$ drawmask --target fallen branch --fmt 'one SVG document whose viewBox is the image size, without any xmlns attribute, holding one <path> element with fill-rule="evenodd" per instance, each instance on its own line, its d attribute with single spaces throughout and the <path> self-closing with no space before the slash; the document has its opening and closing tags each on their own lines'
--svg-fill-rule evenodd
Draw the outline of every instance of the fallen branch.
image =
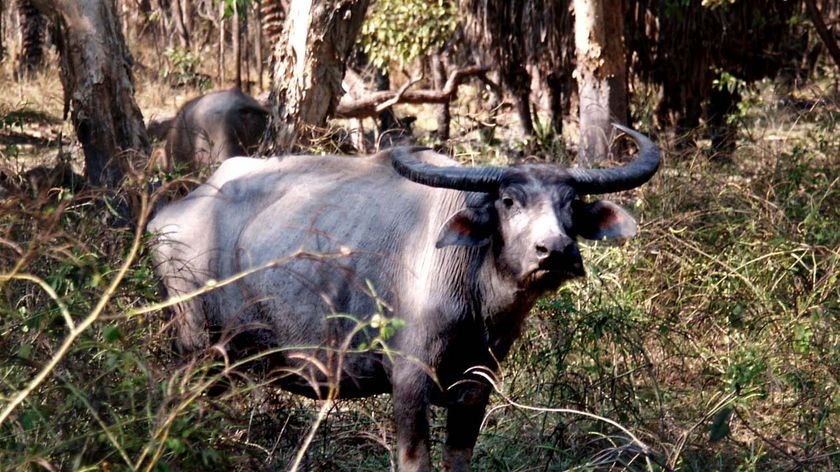
<svg viewBox="0 0 840 472">
<path fill-rule="evenodd" d="M 449 102 L 455 97 L 458 86 L 468 78 L 476 76 L 483 76 L 490 68 L 482 66 L 470 66 L 465 68 L 453 71 L 442 89 L 436 90 L 429 89 L 413 90 L 407 90 L 416 80 L 414 79 L 397 91 L 386 91 L 372 92 L 360 97 L 354 97 L 352 92 L 345 94 L 340 101 L 334 115 L 339 118 L 362 118 L 375 116 L 385 109 L 396 104 L 403 103 L 421 104 L 428 103 L 440 104 Z"/>
</svg>

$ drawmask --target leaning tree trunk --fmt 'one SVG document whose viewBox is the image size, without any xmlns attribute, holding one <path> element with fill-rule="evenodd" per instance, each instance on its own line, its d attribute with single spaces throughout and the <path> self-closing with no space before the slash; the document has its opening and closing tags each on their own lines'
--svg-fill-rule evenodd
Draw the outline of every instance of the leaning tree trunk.
<svg viewBox="0 0 840 472">
<path fill-rule="evenodd" d="M 34 3 L 60 27 L 60 36 L 57 44 L 61 58 L 60 76 L 64 90 L 65 110 L 70 112 L 77 136 L 85 154 L 85 171 L 88 181 L 94 185 L 114 188 L 119 185 L 123 175 L 124 162 L 129 153 L 142 153 L 148 155 L 150 148 L 141 112 L 134 99 L 134 88 L 131 70 L 132 59 L 124 40 L 114 0 L 35 0 Z"/>
<path fill-rule="evenodd" d="M 826 47 L 830 55 L 838 68 L 840 68 L 840 48 L 832 33 L 827 27 L 819 10 L 814 0 L 805 0 L 806 9 L 809 17 L 818 35 L 823 43 Z"/>
<path fill-rule="evenodd" d="M 290 7 L 289 20 L 280 41 L 274 47 L 275 64 L 270 97 L 271 118 L 263 149 L 265 153 L 286 152 L 298 138 L 305 143 L 311 128 L 324 126 L 328 117 L 333 113 L 342 94 L 341 83 L 345 71 L 347 58 L 356 39 L 369 4 L 369 0 L 292 0 Z"/>
<path fill-rule="evenodd" d="M 30 0 L 17 0 L 17 6 L 19 17 L 21 48 L 16 60 L 17 72 L 20 76 L 29 76 L 43 64 L 44 52 L 44 46 L 46 30 L 46 19 Z"/>
<path fill-rule="evenodd" d="M 622 4 L 621 0 L 574 0 L 575 26 L 575 43 L 577 62 L 577 76 L 579 95 L 580 137 L 579 155 L 585 165 L 596 161 L 605 159 L 608 154 L 609 137 L 611 132 L 610 120 L 626 123 L 628 116 L 625 55 Z"/>
</svg>

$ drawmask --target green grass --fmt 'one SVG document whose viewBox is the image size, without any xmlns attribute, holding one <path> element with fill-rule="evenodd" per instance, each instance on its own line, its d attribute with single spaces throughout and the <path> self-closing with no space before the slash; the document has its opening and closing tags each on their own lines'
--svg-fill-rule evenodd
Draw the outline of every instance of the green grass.
<svg viewBox="0 0 840 472">
<path fill-rule="evenodd" d="M 540 301 L 521 340 L 504 364 L 473 459 L 476 470 L 605 470 L 611 466 L 630 470 L 731 471 L 832 470 L 840 468 L 840 186 L 840 139 L 837 132 L 838 104 L 831 103 L 802 115 L 762 104 L 743 120 L 743 141 L 730 164 L 711 164 L 701 151 L 666 152 L 663 169 L 648 186 L 616 197 L 640 219 L 640 236 L 620 247 L 587 244 L 583 250 L 589 276 Z M 109 209 L 86 196 L 55 192 L 7 197 L 0 204 L 0 274 L 30 274 L 44 280 L 77 325 L 92 312 L 127 258 L 133 263 L 98 318 L 76 338 L 60 364 L 0 425 L 0 470 L 286 470 L 322 405 L 263 386 L 257 377 L 235 377 L 232 390 L 210 395 L 214 358 L 185 364 L 172 355 L 166 318 L 162 313 L 135 314 L 137 309 L 161 300 L 148 253 L 131 254 L 132 230 L 109 229 L 102 221 Z M 5 406 L 50 360 L 70 330 L 58 302 L 31 278 L 0 281 L 0 406 Z M 303 460 L 302 470 L 382 470 L 393 466 L 395 445 L 389 397 L 337 402 L 319 427 Z M 577 410 L 616 421 L 651 449 L 648 457 L 638 456 L 639 449 L 620 428 L 603 421 L 557 408 Z M 445 413 L 437 408 L 432 412 L 435 457 L 440 457 Z M 458 152 L 471 157 L 476 144 L 456 142 Z M 483 145 L 481 154 L 503 162 L 503 154 Z M 541 136 L 542 146 L 558 144 L 549 136 Z"/>
</svg>

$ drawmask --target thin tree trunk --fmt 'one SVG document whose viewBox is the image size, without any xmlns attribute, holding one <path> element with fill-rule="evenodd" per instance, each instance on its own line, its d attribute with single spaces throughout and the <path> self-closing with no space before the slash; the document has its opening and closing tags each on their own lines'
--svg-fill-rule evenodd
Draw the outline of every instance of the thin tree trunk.
<svg viewBox="0 0 840 472">
<path fill-rule="evenodd" d="M 272 115 L 264 144 L 264 153 L 282 153 L 289 149 L 296 139 L 307 140 L 311 128 L 324 126 L 328 117 L 333 113 L 342 94 L 341 83 L 346 67 L 346 61 L 359 31 L 370 0 L 293 0 L 290 8 L 289 21 L 279 44 L 275 50 L 275 67 L 270 98 Z"/>
<path fill-rule="evenodd" d="M 219 25 L 219 38 L 218 71 L 217 75 L 218 81 L 218 87 L 221 88 L 224 86 L 225 78 L 225 20 L 224 16 L 225 8 L 225 2 L 220 2 Z"/>
<path fill-rule="evenodd" d="M 180 3 L 180 9 L 182 13 L 182 20 L 184 28 L 191 43 L 192 43 L 192 36 L 194 32 L 195 14 L 195 0 L 172 0 Z"/>
<path fill-rule="evenodd" d="M 264 61 L 264 57 L 262 45 L 262 9 L 259 5 L 255 11 L 255 18 L 254 39 L 256 63 L 256 69 L 258 77 L 257 82 L 257 88 L 259 92 L 263 90 Z"/>
<path fill-rule="evenodd" d="M 45 35 L 46 29 L 46 19 L 42 13 L 36 8 L 30 0 L 17 0 L 17 7 L 19 15 L 21 49 L 19 54 L 16 59 L 16 65 L 18 76 L 30 76 L 43 64 Z"/>
<path fill-rule="evenodd" d="M 0 0 L 0 64 L 6 59 L 5 33 L 6 29 L 5 22 L 5 10 L 6 4 L 5 0 Z"/>
<path fill-rule="evenodd" d="M 607 158 L 609 141 L 611 130 L 610 122 L 614 120 L 623 123 L 627 121 L 626 71 L 623 34 L 623 14 L 620 0 L 574 0 L 575 24 L 575 44 L 577 60 L 577 76 L 579 95 L 580 137 L 579 155 L 583 163 L 587 165 Z"/>
<path fill-rule="evenodd" d="M 450 124 L 451 118 L 449 102 L 437 105 L 437 111 L 436 115 L 437 126 L 436 135 L 439 140 L 444 141 L 450 139 Z M 443 52 L 432 56 L 431 61 L 431 73 L 433 80 L 435 89 L 439 91 L 443 89 L 447 79 L 445 61 L 442 57 Z"/>
<path fill-rule="evenodd" d="M 233 1 L 233 13 L 232 22 L 233 24 L 231 33 L 232 35 L 234 63 L 234 77 L 235 87 L 240 90 L 242 90 L 242 80 L 241 61 L 242 57 L 241 50 L 241 27 L 239 14 L 237 4 L 239 2 Z"/>
<path fill-rule="evenodd" d="M 244 65 L 244 91 L 250 94 L 251 90 L 251 67 L 252 57 L 250 45 L 249 24 L 250 16 L 247 11 L 241 25 L 244 26 L 244 31 L 240 33 L 243 40 L 242 51 L 242 61 Z"/>
<path fill-rule="evenodd" d="M 827 27 L 818 8 L 817 7 L 814 0 L 805 0 L 806 9 L 810 19 L 823 43 L 824 43 L 836 65 L 840 68 L 840 47 Z"/>
<path fill-rule="evenodd" d="M 283 31 L 288 9 L 289 9 L 288 0 L 260 0 L 260 19 L 262 31 L 267 42 L 269 51 L 273 51 L 280 42 Z"/>
<path fill-rule="evenodd" d="M 171 5 L 174 21 L 175 29 L 179 39 L 180 46 L 185 49 L 190 49 L 190 34 L 186 24 L 186 13 L 180 0 L 172 0 Z"/>
<path fill-rule="evenodd" d="M 132 59 L 124 40 L 114 0 L 38 0 L 33 2 L 60 27 L 61 33 L 57 46 L 61 57 L 60 76 L 64 90 L 65 110 L 69 110 L 76 133 L 85 155 L 85 171 L 88 181 L 94 185 L 116 188 L 122 180 L 124 163 L 130 153 L 149 154 L 150 148 L 141 112 L 134 99 L 134 87 L 131 72 Z"/>
<path fill-rule="evenodd" d="M 562 136 L 563 130 L 563 87 L 562 74 L 555 72 L 551 72 L 546 78 L 546 84 L 549 96 L 549 106 L 552 129 L 556 136 Z"/>
</svg>

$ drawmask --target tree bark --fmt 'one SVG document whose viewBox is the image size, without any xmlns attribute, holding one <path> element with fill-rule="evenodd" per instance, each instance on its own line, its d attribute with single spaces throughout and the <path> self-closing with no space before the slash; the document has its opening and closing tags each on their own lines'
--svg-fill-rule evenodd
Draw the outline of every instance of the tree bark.
<svg viewBox="0 0 840 472">
<path fill-rule="evenodd" d="M 268 45 L 268 49 L 273 50 L 280 41 L 283 32 L 283 28 L 289 8 L 288 0 L 260 0 L 260 21 L 262 30 Z"/>
<path fill-rule="evenodd" d="M 239 2 L 233 1 L 232 33 L 234 63 L 234 78 L 235 86 L 238 90 L 242 90 L 242 61 L 241 38 L 241 31 L 240 16 L 237 4 Z"/>
<path fill-rule="evenodd" d="M 341 83 L 346 67 L 346 61 L 359 31 L 370 0 L 293 0 L 290 7 L 289 21 L 280 41 L 274 48 L 275 64 L 270 96 L 271 119 L 263 147 L 263 153 L 281 153 L 289 150 L 296 140 L 307 141 L 312 128 L 324 126 L 328 117 L 332 115 L 343 93 Z"/>
<path fill-rule="evenodd" d="M 576 75 L 579 93 L 580 138 L 579 155 L 584 165 L 607 159 L 609 139 L 611 132 L 610 122 L 614 120 L 625 124 L 628 118 L 625 53 L 623 27 L 622 0 L 574 0 L 575 24 L 575 45 L 577 61 Z"/>
<path fill-rule="evenodd" d="M 436 137 L 441 141 L 447 141 L 450 137 L 450 129 L 451 115 L 448 101 L 437 106 L 436 117 L 437 124 Z M 431 73 L 433 80 L 433 85 L 436 90 L 443 90 L 446 84 L 446 61 L 442 56 L 446 53 L 439 53 L 432 56 L 431 61 Z"/>
<path fill-rule="evenodd" d="M 262 33 L 263 29 L 262 24 L 262 8 L 256 8 L 254 13 L 255 17 L 254 38 L 254 51 L 256 62 L 257 84 L 257 91 L 263 91 L 264 57 L 262 44 L 263 42 Z"/>
<path fill-rule="evenodd" d="M 225 6 L 224 2 L 220 2 L 219 6 L 220 10 L 219 15 L 219 27 L 218 60 L 218 73 L 217 71 L 218 88 L 223 88 L 225 80 L 225 20 L 224 16 L 225 10 Z"/>
<path fill-rule="evenodd" d="M 34 6 L 30 0 L 18 0 L 17 3 L 19 18 L 21 49 L 16 59 L 17 72 L 19 76 L 29 76 L 43 64 L 46 27 L 46 19 L 42 13 Z"/>
<path fill-rule="evenodd" d="M 190 12 L 184 10 L 189 7 L 189 3 L 182 3 L 182 0 L 172 0 L 171 6 L 172 10 L 172 15 L 174 19 L 175 28 L 179 39 L 180 46 L 185 49 L 190 49 L 191 45 L 190 37 L 191 29 L 189 26 L 188 20 Z"/>
<path fill-rule="evenodd" d="M 6 48 L 5 37 L 6 33 L 5 14 L 5 10 L 6 4 L 5 0 L 0 0 L 0 63 L 6 60 Z"/>
<path fill-rule="evenodd" d="M 65 114 L 69 111 L 78 139 L 84 150 L 86 176 L 91 185 L 117 188 L 123 177 L 124 161 L 130 153 L 149 154 L 150 148 L 141 112 L 134 99 L 134 86 L 131 71 L 132 59 L 124 40 L 114 0 L 35 0 L 34 4 L 60 27 L 61 34 L 57 45 L 60 55 L 60 75 L 65 95 Z"/>
</svg>

